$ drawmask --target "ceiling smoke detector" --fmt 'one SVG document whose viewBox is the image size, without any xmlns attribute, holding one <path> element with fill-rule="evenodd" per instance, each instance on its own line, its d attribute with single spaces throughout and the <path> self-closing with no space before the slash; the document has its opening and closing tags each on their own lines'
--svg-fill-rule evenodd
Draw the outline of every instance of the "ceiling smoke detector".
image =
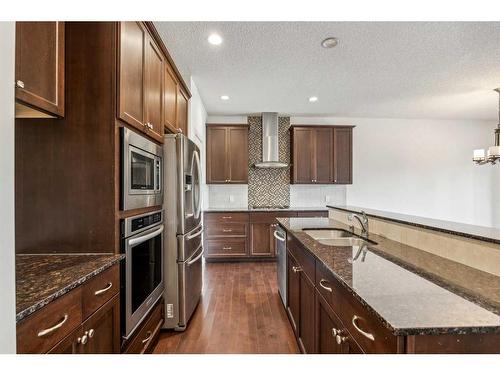
<svg viewBox="0 0 500 375">
<path fill-rule="evenodd" d="M 334 37 L 330 37 L 325 39 L 321 42 L 322 47 L 327 48 L 333 48 L 338 45 L 339 41 L 337 38 Z"/>
</svg>

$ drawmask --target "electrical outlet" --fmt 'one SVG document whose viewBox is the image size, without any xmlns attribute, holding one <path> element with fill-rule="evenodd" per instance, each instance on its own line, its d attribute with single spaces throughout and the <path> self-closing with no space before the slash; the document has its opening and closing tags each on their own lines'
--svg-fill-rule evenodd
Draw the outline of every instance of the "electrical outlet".
<svg viewBox="0 0 500 375">
<path fill-rule="evenodd" d="M 229 202 L 233 203 L 234 201 L 234 196 L 233 195 L 229 195 Z"/>
</svg>

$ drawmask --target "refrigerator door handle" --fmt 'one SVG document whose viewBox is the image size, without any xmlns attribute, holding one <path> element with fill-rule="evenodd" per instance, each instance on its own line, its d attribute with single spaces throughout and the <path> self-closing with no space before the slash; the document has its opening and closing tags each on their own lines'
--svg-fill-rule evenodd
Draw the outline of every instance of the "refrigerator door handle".
<svg viewBox="0 0 500 375">
<path fill-rule="evenodd" d="M 198 256 L 191 260 L 187 262 L 187 264 L 188 266 L 193 264 L 194 263 L 195 263 L 202 257 L 204 253 L 204 249 L 203 248 L 201 252 Z"/>
<path fill-rule="evenodd" d="M 189 240 L 190 240 L 197 237 L 203 233 L 203 228 L 200 224 L 200 230 L 194 233 L 194 234 L 189 235 L 188 234 L 186 239 Z"/>
</svg>

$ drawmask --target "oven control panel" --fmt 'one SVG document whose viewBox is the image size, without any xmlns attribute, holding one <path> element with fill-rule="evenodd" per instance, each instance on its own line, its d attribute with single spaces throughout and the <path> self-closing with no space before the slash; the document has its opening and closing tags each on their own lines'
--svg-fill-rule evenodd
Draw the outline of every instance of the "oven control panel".
<svg viewBox="0 0 500 375">
<path fill-rule="evenodd" d="M 131 226 L 132 232 L 136 232 L 138 230 L 145 228 L 162 221 L 162 212 L 158 212 L 153 214 L 136 218 L 131 220 Z"/>
<path fill-rule="evenodd" d="M 138 215 L 126 218 L 121 220 L 121 227 L 120 229 L 122 238 L 127 238 L 137 233 L 161 224 L 163 221 L 163 210 L 159 210 L 150 213 Z"/>
</svg>

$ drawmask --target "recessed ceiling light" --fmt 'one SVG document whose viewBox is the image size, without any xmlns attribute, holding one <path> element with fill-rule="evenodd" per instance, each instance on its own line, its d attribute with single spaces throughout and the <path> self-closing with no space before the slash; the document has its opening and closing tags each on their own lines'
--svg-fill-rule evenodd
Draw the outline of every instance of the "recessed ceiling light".
<svg viewBox="0 0 500 375">
<path fill-rule="evenodd" d="M 215 33 L 212 33 L 208 38 L 208 42 L 213 45 L 220 45 L 222 42 L 222 37 L 219 35 Z"/>
<path fill-rule="evenodd" d="M 310 97 L 309 98 L 309 102 L 314 102 L 318 101 L 318 97 L 314 96 Z"/>
<path fill-rule="evenodd" d="M 225 95 L 222 95 L 220 98 L 220 99 L 225 101 L 229 100 L 229 96 Z"/>
<path fill-rule="evenodd" d="M 321 42 L 322 47 L 327 48 L 332 48 L 338 45 L 339 40 L 336 38 L 334 37 L 330 37 L 325 39 Z"/>
</svg>

